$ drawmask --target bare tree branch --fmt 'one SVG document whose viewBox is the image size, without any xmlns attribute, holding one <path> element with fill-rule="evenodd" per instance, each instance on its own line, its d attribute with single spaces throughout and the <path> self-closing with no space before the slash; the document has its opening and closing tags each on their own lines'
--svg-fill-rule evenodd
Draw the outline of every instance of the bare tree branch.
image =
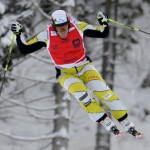
<svg viewBox="0 0 150 150">
<path fill-rule="evenodd" d="M 46 84 L 51 83 L 56 83 L 56 81 L 51 79 L 55 79 L 55 77 L 51 77 L 47 80 L 38 79 L 34 79 L 29 77 L 21 76 L 14 73 L 11 73 L 11 77 L 13 77 L 19 79 L 20 78 L 21 79 L 25 79 L 31 81 L 37 82 L 48 83 Z"/>
<path fill-rule="evenodd" d="M 2 99 L 14 104 L 25 108 L 26 106 L 29 110 L 30 109 L 38 111 L 47 111 L 56 109 L 58 106 L 54 105 L 56 106 L 46 108 L 42 108 L 38 107 L 30 106 L 20 102 L 19 100 L 19 102 L 13 99 L 8 98 L 3 96 L 2 97 L 1 95 Z M 2 106 L 2 108 L 3 108 L 3 107 Z"/>
<path fill-rule="evenodd" d="M 30 54 L 30 56 L 38 60 L 48 64 L 53 64 L 51 60 L 50 59 L 48 60 L 41 57 L 33 53 L 34 54 Z"/>
<path fill-rule="evenodd" d="M 5 130 L 5 132 L 1 131 L 0 130 L 0 134 L 7 137 L 15 140 L 24 141 L 35 141 L 44 140 L 48 140 L 53 138 L 57 135 L 56 134 L 44 135 L 42 135 L 38 137 L 25 137 L 14 135 L 11 134 L 6 132 Z"/>
<path fill-rule="evenodd" d="M 67 0 L 63 3 L 60 3 L 55 0 L 48 0 L 57 6 L 64 7 L 70 7 L 68 6 L 73 7 L 75 7 L 75 1 L 73 0 Z"/>
<path fill-rule="evenodd" d="M 39 150 L 43 150 L 50 146 L 52 143 L 51 141 L 49 142 L 45 145 L 38 149 Z"/>
<path fill-rule="evenodd" d="M 43 11 L 37 3 L 33 0 L 31 0 L 32 3 L 41 14 L 46 18 L 50 20 L 51 20 L 51 16 L 50 16 Z"/>
<path fill-rule="evenodd" d="M 50 98 L 51 101 L 55 99 L 55 98 L 51 96 L 53 95 L 46 95 L 48 96 L 44 96 L 30 100 L 25 102 L 27 105 L 31 103 L 37 101 L 35 102 L 40 101 L 41 101 L 47 98 Z M 9 108 L 16 107 L 16 104 L 12 103 L 11 104 L 0 107 L 1 111 L 3 109 Z M 3 98 L 3 103 L 5 101 Z M 9 98 L 8 96 L 7 98 Z M 32 109 L 31 107 L 30 109 Z M 2 104 L 2 101 L 1 102 Z"/>
<path fill-rule="evenodd" d="M 42 116 L 35 114 L 32 113 L 28 111 L 29 116 L 33 117 L 37 119 L 46 120 L 53 121 L 55 119 L 59 118 L 61 116 L 56 116 L 56 115 L 52 117 L 48 117 Z"/>
</svg>

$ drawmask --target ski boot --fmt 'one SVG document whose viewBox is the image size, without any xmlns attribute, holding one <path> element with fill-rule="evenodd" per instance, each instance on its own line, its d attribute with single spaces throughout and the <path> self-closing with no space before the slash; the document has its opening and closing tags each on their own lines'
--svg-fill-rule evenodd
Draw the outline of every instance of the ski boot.
<svg viewBox="0 0 150 150">
<path fill-rule="evenodd" d="M 134 126 L 133 126 L 129 128 L 127 132 L 128 133 L 135 137 L 136 138 L 140 138 L 144 136 L 144 133 L 142 132 L 137 131 Z"/>
<path fill-rule="evenodd" d="M 111 127 L 110 132 L 112 133 L 118 138 L 122 136 L 124 132 L 119 130 L 116 125 L 115 125 Z"/>
<path fill-rule="evenodd" d="M 118 129 L 117 127 L 109 117 L 106 117 L 105 119 L 100 122 L 105 128 L 106 130 L 112 133 L 118 138 L 121 136 L 122 136 L 123 132 Z"/>
<path fill-rule="evenodd" d="M 143 136 L 145 134 L 142 132 L 140 132 L 136 130 L 134 125 L 133 122 L 129 121 L 127 117 L 126 119 L 119 123 L 121 123 L 125 129 L 126 133 L 130 134 L 131 135 L 136 138 L 139 138 Z"/>
</svg>

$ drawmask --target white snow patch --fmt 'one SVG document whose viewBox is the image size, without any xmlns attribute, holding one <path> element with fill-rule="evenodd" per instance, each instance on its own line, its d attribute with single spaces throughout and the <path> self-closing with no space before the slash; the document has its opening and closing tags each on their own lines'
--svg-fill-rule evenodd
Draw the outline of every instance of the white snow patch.
<svg viewBox="0 0 150 150">
<path fill-rule="evenodd" d="M 5 6 L 1 1 L 0 4 L 0 14 L 4 14 L 5 10 L 6 10 Z"/>
</svg>

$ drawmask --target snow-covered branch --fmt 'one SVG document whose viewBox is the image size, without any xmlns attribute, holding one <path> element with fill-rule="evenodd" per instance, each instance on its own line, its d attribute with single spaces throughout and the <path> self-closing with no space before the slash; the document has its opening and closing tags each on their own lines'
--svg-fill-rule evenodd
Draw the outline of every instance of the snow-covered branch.
<svg viewBox="0 0 150 150">
<path fill-rule="evenodd" d="M 26 105 L 28 104 L 21 103 L 19 100 L 19 102 L 13 99 L 8 98 L 3 96 L 1 96 L 2 99 L 7 101 L 11 103 L 22 107 L 26 107 L 26 108 L 40 111 L 44 111 L 53 110 L 57 108 L 59 106 L 55 106 L 44 108 L 37 107 Z"/>
<path fill-rule="evenodd" d="M 43 11 L 34 0 L 31 0 L 32 3 L 41 14 L 46 18 L 50 20 L 51 20 L 51 16 L 50 16 Z"/>
<path fill-rule="evenodd" d="M 37 119 L 46 120 L 53 121 L 53 120 L 58 118 L 61 117 L 56 115 L 52 117 L 39 116 L 41 115 L 34 114 L 30 112 L 27 113 L 32 117 L 36 118 Z"/>
<path fill-rule="evenodd" d="M 44 99 L 49 98 L 51 101 L 55 99 L 52 94 L 51 94 L 44 96 L 32 99 L 33 100 L 26 101 L 27 104 L 32 103 L 36 101 L 36 102 L 39 101 L 43 100 Z"/>
<path fill-rule="evenodd" d="M 37 83 L 34 83 L 25 87 L 14 92 L 12 93 L 14 94 L 9 95 L 9 98 L 22 93 L 27 90 L 38 85 L 39 83 L 40 82 L 35 82 Z"/>
<path fill-rule="evenodd" d="M 2 96 L 1 97 L 2 99 L 11 103 L 25 108 L 34 110 L 39 111 L 44 111 L 53 110 L 57 108 L 58 106 L 55 105 L 55 106 L 45 108 L 30 106 L 29 105 L 19 102 L 21 101 L 17 101 L 13 99 L 12 99 Z"/>
<path fill-rule="evenodd" d="M 52 77 L 47 80 L 37 79 L 32 78 L 24 76 L 21 76 L 17 74 L 13 73 L 11 73 L 11 77 L 13 77 L 19 79 L 23 79 L 36 82 L 48 83 L 46 84 L 51 83 L 56 83 L 56 81 L 54 80 L 50 80 L 55 78 L 56 77 Z"/>
<path fill-rule="evenodd" d="M 41 57 L 33 53 L 34 54 L 30 54 L 30 56 L 42 62 L 49 64 L 53 64 L 51 60 L 50 62 L 50 59 L 48 60 Z"/>
<path fill-rule="evenodd" d="M 42 135 L 38 137 L 24 137 L 15 135 L 2 131 L 0 131 L 0 134 L 7 137 L 15 140 L 26 141 L 35 141 L 44 140 L 51 139 L 55 137 L 56 137 L 56 136 L 55 132 L 54 134 L 46 135 Z"/>
<path fill-rule="evenodd" d="M 75 7 L 75 0 L 66 0 L 64 3 L 60 3 L 55 0 L 48 0 L 57 6 L 64 7 Z"/>
</svg>

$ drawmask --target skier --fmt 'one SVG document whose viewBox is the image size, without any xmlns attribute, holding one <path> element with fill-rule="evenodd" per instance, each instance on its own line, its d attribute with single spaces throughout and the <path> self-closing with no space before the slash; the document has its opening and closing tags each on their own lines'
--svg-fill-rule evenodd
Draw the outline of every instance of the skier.
<svg viewBox="0 0 150 150">
<path fill-rule="evenodd" d="M 104 110 L 99 104 L 95 98 L 90 96 L 88 90 L 91 90 L 95 96 L 99 98 L 101 102 L 111 113 L 114 119 L 118 120 L 124 128 L 126 132 L 137 138 L 142 137 L 143 133 L 136 130 L 134 124 L 130 121 L 128 117 L 128 113 L 127 109 L 119 98 L 107 85 L 104 80 L 98 72 L 95 67 L 92 61 L 86 54 L 83 40 L 83 36 L 95 38 L 104 38 L 109 35 L 108 16 L 99 11 L 97 18 L 100 26 L 91 25 L 85 22 L 78 21 L 68 15 L 65 11 L 61 10 L 56 10 L 51 14 L 52 19 L 46 29 L 42 31 L 36 36 L 32 39 L 26 43 L 23 43 L 21 39 L 22 25 L 18 22 L 12 23 L 11 28 L 12 32 L 16 35 L 16 39 L 17 43 L 19 49 L 22 54 L 28 54 L 37 51 L 43 47 L 47 47 L 48 51 L 56 69 L 56 77 L 63 88 L 73 95 L 79 102 L 80 104 L 87 113 L 92 120 L 101 124 L 106 128 L 106 130 L 111 132 L 118 137 L 122 135 L 122 133 L 108 116 Z"/>
</svg>

